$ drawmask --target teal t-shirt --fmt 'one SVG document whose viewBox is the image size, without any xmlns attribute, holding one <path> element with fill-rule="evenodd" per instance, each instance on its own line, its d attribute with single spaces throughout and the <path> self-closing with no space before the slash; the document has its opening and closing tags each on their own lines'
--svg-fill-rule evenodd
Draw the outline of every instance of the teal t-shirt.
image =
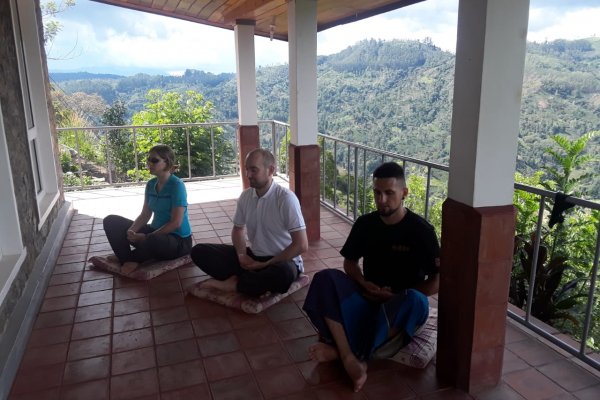
<svg viewBox="0 0 600 400">
<path fill-rule="evenodd" d="M 179 228 L 170 233 L 185 237 L 191 236 L 191 228 L 188 216 L 187 204 L 187 193 L 183 181 L 174 175 L 171 175 L 166 183 L 159 193 L 155 190 L 158 182 L 158 178 L 154 178 L 147 182 L 145 193 L 145 199 L 153 213 L 153 218 L 150 227 L 157 229 L 169 222 L 171 218 L 171 210 L 176 207 L 184 207 L 184 214 L 182 223 Z"/>
</svg>

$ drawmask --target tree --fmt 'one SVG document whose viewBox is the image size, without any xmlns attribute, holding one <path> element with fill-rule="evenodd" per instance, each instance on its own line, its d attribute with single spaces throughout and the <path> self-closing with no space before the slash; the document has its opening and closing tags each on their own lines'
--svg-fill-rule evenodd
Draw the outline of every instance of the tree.
<svg viewBox="0 0 600 400">
<path fill-rule="evenodd" d="M 193 126 L 189 127 L 144 128 L 136 130 L 136 140 L 139 163 L 138 167 L 143 167 L 143 159 L 151 147 L 159 143 L 163 143 L 172 147 L 179 161 L 180 169 L 179 176 L 186 177 L 190 171 L 192 176 L 213 176 L 212 159 L 214 153 L 215 169 L 214 173 L 218 175 L 230 173 L 234 167 L 235 153 L 232 144 L 225 140 L 222 128 L 217 127 Z M 144 106 L 143 110 L 133 115 L 132 121 L 133 125 L 182 124 L 193 124 L 207 122 L 212 118 L 213 106 L 211 102 L 205 101 L 203 95 L 194 91 L 187 91 L 183 94 L 175 92 L 166 92 L 156 89 L 151 89 L 146 96 L 148 101 Z M 189 142 L 189 156 L 191 164 L 188 163 L 188 140 Z"/>
<path fill-rule="evenodd" d="M 134 169 L 135 165 L 133 154 L 133 142 L 132 137 L 129 131 L 124 129 L 110 129 L 105 132 L 106 141 L 105 146 L 107 146 L 106 150 L 111 179 L 115 181 L 122 181 L 126 180 L 128 170 Z M 126 121 L 125 117 L 127 110 L 125 104 L 120 100 L 116 100 L 110 107 L 106 108 L 99 122 L 105 126 L 121 126 L 126 125 Z"/>
<path fill-rule="evenodd" d="M 58 1 L 50 0 L 40 2 L 40 6 L 43 20 L 44 36 L 43 34 L 44 45 L 47 51 L 49 59 L 56 59 L 49 56 L 51 46 L 53 41 L 62 28 L 62 24 L 56 19 L 56 16 L 72 7 L 76 4 L 76 0 L 62 0 Z M 61 58 L 65 57 L 64 54 Z"/>
</svg>

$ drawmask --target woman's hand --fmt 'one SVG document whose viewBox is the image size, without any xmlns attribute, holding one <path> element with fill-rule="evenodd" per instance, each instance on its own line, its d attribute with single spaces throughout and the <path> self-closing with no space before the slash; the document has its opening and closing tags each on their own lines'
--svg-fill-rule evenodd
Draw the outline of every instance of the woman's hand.
<svg viewBox="0 0 600 400">
<path fill-rule="evenodd" d="M 267 262 L 260 262 L 253 259 L 253 258 L 246 254 L 242 253 L 243 254 L 238 254 L 238 258 L 240 265 L 243 269 L 250 270 L 256 270 L 264 268 L 268 265 Z"/>
<path fill-rule="evenodd" d="M 147 235 L 142 233 L 137 233 L 132 230 L 128 230 L 127 233 L 127 238 L 130 242 L 135 243 L 141 242 L 145 240 Z"/>
</svg>

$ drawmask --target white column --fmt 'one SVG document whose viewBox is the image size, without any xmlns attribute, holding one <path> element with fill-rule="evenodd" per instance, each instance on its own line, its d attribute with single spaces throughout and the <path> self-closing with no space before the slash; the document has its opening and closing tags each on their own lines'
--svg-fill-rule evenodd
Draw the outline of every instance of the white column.
<svg viewBox="0 0 600 400">
<path fill-rule="evenodd" d="M 234 28 L 235 36 L 237 79 L 239 124 L 247 126 L 252 125 L 257 125 L 257 103 L 255 63 L 254 28 L 254 21 L 247 21 L 237 21 Z"/>
<path fill-rule="evenodd" d="M 317 144 L 317 37 L 316 0 L 290 0 L 288 6 L 289 80 L 290 101 L 289 105 L 291 132 L 291 143 L 299 146 Z"/>
<path fill-rule="evenodd" d="M 460 0 L 459 9 L 450 158 L 449 197 L 464 204 L 474 207 L 496 206 L 512 204 L 514 177 L 517 150 L 521 96 L 528 22 L 529 0 Z"/>
</svg>

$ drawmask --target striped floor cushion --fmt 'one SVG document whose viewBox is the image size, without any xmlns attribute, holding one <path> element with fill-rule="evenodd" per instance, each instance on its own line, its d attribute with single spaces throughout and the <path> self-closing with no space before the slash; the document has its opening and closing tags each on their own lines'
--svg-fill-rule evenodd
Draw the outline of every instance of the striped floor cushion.
<svg viewBox="0 0 600 400">
<path fill-rule="evenodd" d="M 239 309 L 250 314 L 257 314 L 271 306 L 310 283 L 310 276 L 301 274 L 292 284 L 287 292 L 274 294 L 270 293 L 265 294 L 259 297 L 250 297 L 239 293 L 222 291 L 211 287 L 207 287 L 201 282 L 187 289 L 189 294 L 199 298 L 208 300 L 229 307 Z"/>
<path fill-rule="evenodd" d="M 402 348 L 393 355 L 386 354 L 385 345 L 375 351 L 374 358 L 386 358 L 408 366 L 419 368 L 425 368 L 435 354 L 437 349 L 437 326 L 438 312 L 437 308 L 430 308 L 429 312 L 429 316 L 425 324 L 420 327 L 409 344 Z M 385 354 L 385 356 L 378 356 L 378 351 L 380 355 Z"/>
<path fill-rule="evenodd" d="M 95 268 L 118 274 L 132 279 L 141 280 L 149 280 L 167 272 L 187 264 L 193 263 L 190 257 L 191 256 L 187 255 L 176 259 L 159 261 L 157 260 L 150 260 L 140 264 L 135 270 L 129 273 L 123 273 L 121 270 L 121 265 L 117 262 L 109 261 L 106 256 L 96 256 L 92 257 L 87 261 L 93 264 Z"/>
</svg>

